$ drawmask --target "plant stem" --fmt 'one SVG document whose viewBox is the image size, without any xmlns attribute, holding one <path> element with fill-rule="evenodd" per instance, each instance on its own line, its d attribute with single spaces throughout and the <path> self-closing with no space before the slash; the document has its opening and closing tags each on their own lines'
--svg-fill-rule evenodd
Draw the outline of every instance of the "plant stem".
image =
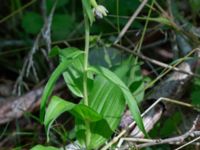
<svg viewBox="0 0 200 150">
<path fill-rule="evenodd" d="M 96 0 L 90 0 L 91 5 L 95 8 L 96 7 L 99 5 L 97 3 Z"/>
<path fill-rule="evenodd" d="M 83 92 L 84 96 L 84 104 L 88 106 L 88 98 L 87 83 L 87 77 L 88 61 L 89 45 L 89 38 L 90 32 L 89 25 L 89 21 L 85 11 L 84 9 L 84 15 L 85 31 L 85 48 L 84 63 L 84 75 L 83 82 L 83 86 L 84 94 Z"/>
<path fill-rule="evenodd" d="M 89 42 L 90 30 L 89 19 L 86 13 L 85 8 L 83 8 L 84 17 L 85 29 L 85 49 L 84 53 L 85 51 L 84 60 L 84 68 L 83 83 L 83 87 L 84 103 L 87 107 L 88 105 L 88 96 L 87 81 L 87 77 L 88 63 L 89 47 Z M 89 121 L 85 120 L 86 130 L 85 135 L 86 133 L 86 140 L 85 138 L 86 146 L 87 150 L 89 149 L 88 147 L 90 143 L 91 136 L 90 131 L 90 125 Z"/>
</svg>

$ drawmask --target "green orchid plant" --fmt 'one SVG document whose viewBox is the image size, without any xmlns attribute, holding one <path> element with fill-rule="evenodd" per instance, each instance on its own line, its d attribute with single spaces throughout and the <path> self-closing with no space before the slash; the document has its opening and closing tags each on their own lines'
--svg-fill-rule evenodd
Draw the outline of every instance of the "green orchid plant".
<svg viewBox="0 0 200 150">
<path fill-rule="evenodd" d="M 50 134 L 50 130 L 55 120 L 63 113 L 67 111 L 75 118 L 75 125 L 76 141 L 80 147 L 88 150 L 93 149 L 97 149 L 103 145 L 111 136 L 114 133 L 118 126 L 126 106 L 127 104 L 139 128 L 146 134 L 138 106 L 135 98 L 129 88 L 121 79 L 130 72 L 130 66 L 126 63 L 115 71 L 114 72 L 104 67 L 100 66 L 95 67 L 88 64 L 90 39 L 90 28 L 94 23 L 95 17 L 103 19 L 103 17 L 107 16 L 108 10 L 103 6 L 97 4 L 96 0 L 82 0 L 85 30 L 85 47 L 84 51 L 72 47 L 61 49 L 57 47 L 53 48 L 51 53 L 55 53 L 59 55 L 60 61 L 59 65 L 56 68 L 51 75 L 44 89 L 41 101 L 40 114 L 40 121 L 44 124 L 47 135 L 47 141 L 51 140 Z M 56 82 L 62 75 L 69 89 L 73 95 L 80 98 L 80 103 L 76 104 L 70 101 L 73 100 L 65 100 L 59 97 L 51 95 Z M 51 148 L 40 145 L 36 145 L 32 150 L 42 150 Z M 123 75 L 119 72 L 123 67 Z M 57 148 L 51 147 L 53 149 L 59 149 Z M 48 105 L 47 102 L 50 97 Z"/>
</svg>

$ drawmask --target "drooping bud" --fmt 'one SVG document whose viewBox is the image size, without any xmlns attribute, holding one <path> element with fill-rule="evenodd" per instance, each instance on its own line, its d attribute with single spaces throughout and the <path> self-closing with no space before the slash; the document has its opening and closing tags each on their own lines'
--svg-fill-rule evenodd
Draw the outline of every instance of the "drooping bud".
<svg viewBox="0 0 200 150">
<path fill-rule="evenodd" d="M 97 6 L 93 8 L 93 12 L 95 17 L 101 19 L 105 16 L 107 16 L 108 10 L 102 5 L 97 5 Z"/>
</svg>

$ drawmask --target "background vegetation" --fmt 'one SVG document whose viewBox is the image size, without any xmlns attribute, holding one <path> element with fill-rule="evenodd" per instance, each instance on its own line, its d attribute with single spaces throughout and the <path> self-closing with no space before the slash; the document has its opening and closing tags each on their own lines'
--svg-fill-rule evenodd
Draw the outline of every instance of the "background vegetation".
<svg viewBox="0 0 200 150">
<path fill-rule="evenodd" d="M 170 76 L 165 71 L 173 66 L 170 71 L 174 70 L 174 65 L 192 50 L 199 47 L 200 37 L 199 19 L 200 1 L 196 0 L 186 0 L 182 1 L 174 0 L 161 1 L 151 0 L 147 1 L 121 39 L 115 44 L 118 37 L 130 18 L 141 5 L 142 1 L 136 0 L 98 0 L 97 3 L 105 7 L 109 13 L 101 19 L 96 18 L 90 26 L 89 48 L 86 78 L 86 87 L 89 94 L 88 98 L 94 100 L 85 106 L 81 100 L 85 98 L 84 86 L 85 76 L 84 60 L 85 38 L 85 29 L 84 14 L 91 24 L 91 19 L 86 6 L 83 7 L 80 0 L 45 0 L 41 1 L 35 0 L 28 1 L 18 0 L 1 1 L 0 10 L 0 98 L 1 106 L 0 117 L 3 118 L 10 115 L 8 111 L 4 111 L 5 103 L 13 107 L 13 100 L 46 85 L 44 92 L 38 95 L 34 93 L 38 98 L 42 97 L 42 111 L 47 107 L 46 120 L 45 125 L 47 129 L 51 127 L 50 131 L 45 130 L 44 126 L 39 118 L 40 112 L 39 100 L 33 102 L 34 108 L 25 110 L 23 117 L 12 119 L 1 124 L 0 145 L 1 149 L 30 149 L 38 144 L 57 147 L 63 147 L 77 140 L 84 141 L 87 148 L 102 148 L 106 141 L 111 141 L 124 128 L 119 124 L 127 103 L 139 127 L 143 130 L 143 125 L 140 121 L 140 114 L 138 106 L 142 111 L 146 108 L 142 104 L 154 90 L 152 90 L 158 83 L 163 81 Z M 184 92 L 180 94 L 180 100 L 192 106 L 189 109 L 179 105 L 174 112 L 167 116 L 162 117 L 155 125 L 153 129 L 145 136 L 154 139 L 166 138 L 181 135 L 190 129 L 198 113 L 200 89 L 199 68 L 199 62 L 195 56 L 188 56 L 184 59 L 195 57 L 196 63 L 192 79 Z M 178 145 L 166 143 L 156 146 L 143 148 L 145 149 L 174 149 Z M 87 145 L 87 134 L 81 132 L 87 130 L 87 118 L 89 123 L 93 141 Z M 185 149 L 199 149 L 198 140 L 189 145 Z M 47 106 L 45 102 L 51 95 L 58 95 L 53 97 Z M 189 138 L 181 143 L 182 145 L 193 139 Z M 158 60 L 158 64 L 152 63 L 152 60 Z M 82 129 L 80 125 L 85 125 L 86 129 Z M 62 70 L 62 65 L 69 67 Z M 54 87 L 54 94 L 50 93 Z M 34 147 L 40 149 L 45 147 Z M 55 104 L 59 106 L 54 108 Z M 55 120 L 54 124 L 50 123 Z M 173 88 L 172 84 L 169 88 Z"/>
</svg>

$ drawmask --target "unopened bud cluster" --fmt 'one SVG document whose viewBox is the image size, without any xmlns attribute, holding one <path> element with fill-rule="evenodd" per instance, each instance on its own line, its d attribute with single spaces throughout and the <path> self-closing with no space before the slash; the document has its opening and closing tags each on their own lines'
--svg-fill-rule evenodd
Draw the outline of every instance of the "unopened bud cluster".
<svg viewBox="0 0 200 150">
<path fill-rule="evenodd" d="M 98 18 L 102 19 L 104 16 L 107 16 L 108 10 L 102 5 L 98 5 L 96 2 L 96 0 L 91 0 L 91 4 L 93 7 L 93 12 L 95 17 Z"/>
</svg>

